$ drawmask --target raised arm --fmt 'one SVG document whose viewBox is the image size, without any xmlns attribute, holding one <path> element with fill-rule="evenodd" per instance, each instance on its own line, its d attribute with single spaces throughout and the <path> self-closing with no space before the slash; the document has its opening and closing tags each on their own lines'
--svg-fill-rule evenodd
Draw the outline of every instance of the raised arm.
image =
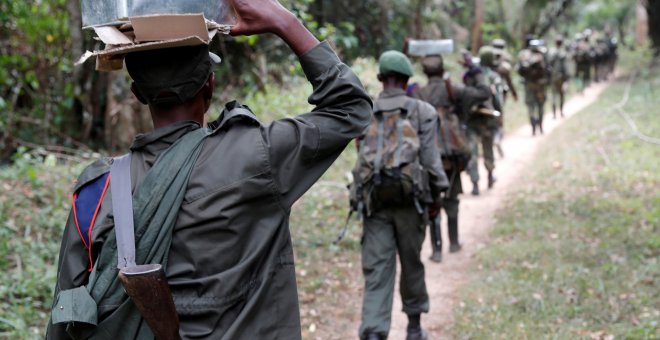
<svg viewBox="0 0 660 340">
<path fill-rule="evenodd" d="M 319 43 L 319 42 L 290 11 L 285 8 L 276 0 L 232 0 L 231 2 L 237 14 L 237 23 L 231 30 L 231 35 L 250 35 L 266 33 L 272 33 L 277 35 L 286 42 L 293 51 L 299 56 L 303 55 Z"/>
<path fill-rule="evenodd" d="M 287 10 L 274 0 L 232 0 L 238 15 L 238 22 L 231 34 L 254 34 L 270 32 L 282 38 L 298 56 L 303 70 L 314 90 L 307 101 L 316 107 L 310 112 L 295 117 L 275 121 L 265 128 L 262 134 L 268 150 L 272 173 L 282 197 L 283 206 L 290 206 L 312 186 L 331 165 L 351 140 L 361 135 L 371 119 L 372 102 L 361 83 L 351 69 L 341 62 L 327 42 L 321 43 Z M 299 96 L 296 92 L 290 96 Z"/>
</svg>

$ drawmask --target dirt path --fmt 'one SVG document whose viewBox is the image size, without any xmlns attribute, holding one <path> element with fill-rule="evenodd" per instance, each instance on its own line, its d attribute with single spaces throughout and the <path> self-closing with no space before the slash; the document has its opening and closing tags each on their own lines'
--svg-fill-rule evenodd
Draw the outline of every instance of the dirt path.
<svg viewBox="0 0 660 340">
<path fill-rule="evenodd" d="M 456 298 L 456 291 L 467 279 L 465 273 L 474 266 L 476 252 L 483 247 L 494 220 L 494 215 L 508 193 L 518 185 L 517 180 L 534 157 L 538 146 L 546 137 L 550 133 L 565 120 L 594 102 L 606 87 L 607 83 L 599 83 L 587 89 L 583 95 L 575 95 L 565 106 L 566 118 L 554 120 L 551 112 L 546 114 L 544 125 L 545 135 L 532 138 L 529 124 L 507 135 L 502 142 L 505 158 L 496 160 L 496 171 L 497 182 L 493 190 L 486 190 L 485 170 L 480 166 L 481 182 L 481 196 L 470 196 L 471 184 L 467 175 L 463 180 L 466 193 L 461 198 L 459 227 L 461 241 L 465 246 L 459 254 L 448 254 L 444 248 L 443 262 L 439 264 L 428 261 L 431 250 L 427 235 L 422 254 L 426 270 L 426 280 L 431 302 L 431 312 L 423 316 L 422 323 L 429 332 L 429 339 L 440 339 L 447 338 L 449 329 L 452 323 L 453 309 L 459 302 Z M 392 327 L 389 338 L 394 340 L 405 339 L 407 318 L 401 311 L 401 302 L 399 294 L 395 293 Z M 443 221 L 443 240 L 447 241 L 445 221 Z"/>
</svg>

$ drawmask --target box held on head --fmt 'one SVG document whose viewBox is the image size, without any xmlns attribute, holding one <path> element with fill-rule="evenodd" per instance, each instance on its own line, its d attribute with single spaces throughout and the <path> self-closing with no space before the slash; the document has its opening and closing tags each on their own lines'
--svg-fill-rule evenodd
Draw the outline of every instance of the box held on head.
<svg viewBox="0 0 660 340">
<path fill-rule="evenodd" d="M 422 57 L 433 55 L 448 54 L 452 53 L 454 50 L 454 44 L 453 40 L 449 39 L 442 39 L 440 40 L 408 40 L 407 45 L 407 53 L 409 56 Z"/>
<path fill-rule="evenodd" d="M 91 28 L 97 26 L 114 26 L 128 22 L 128 18 L 142 16 L 174 14 L 201 13 L 209 20 L 220 24 L 231 25 L 235 23 L 235 14 L 231 6 L 227 0 L 216 0 L 212 1 L 206 0 L 81 0 L 81 7 L 82 20 L 84 28 Z"/>
<path fill-rule="evenodd" d="M 203 13 L 196 14 L 167 14 L 130 17 L 120 24 L 105 26 L 93 26 L 97 39 L 105 44 L 105 49 L 85 53 L 76 64 L 81 64 L 90 58 L 96 57 L 96 69 L 100 71 L 110 71 L 122 69 L 124 56 L 128 53 L 141 51 L 208 44 L 218 32 L 228 34 L 231 26 L 218 24 L 205 18 Z"/>
</svg>

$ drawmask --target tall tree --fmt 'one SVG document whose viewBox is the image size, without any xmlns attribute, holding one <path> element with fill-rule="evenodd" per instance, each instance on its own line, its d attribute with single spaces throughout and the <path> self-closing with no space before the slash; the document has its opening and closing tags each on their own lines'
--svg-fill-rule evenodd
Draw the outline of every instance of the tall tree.
<svg viewBox="0 0 660 340">
<path fill-rule="evenodd" d="M 484 0 L 474 0 L 474 21 L 472 29 L 471 38 L 471 49 L 473 54 L 476 55 L 479 49 L 482 45 L 482 28 L 484 17 Z"/>
<path fill-rule="evenodd" d="M 660 58 L 660 0 L 646 0 L 646 7 L 648 14 L 648 33 L 651 40 L 652 48 L 654 52 L 654 58 Z"/>
</svg>

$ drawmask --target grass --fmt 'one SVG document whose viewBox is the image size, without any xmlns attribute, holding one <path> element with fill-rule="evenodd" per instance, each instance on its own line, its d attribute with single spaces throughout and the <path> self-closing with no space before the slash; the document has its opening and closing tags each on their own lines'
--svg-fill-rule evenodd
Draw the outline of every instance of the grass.
<svg viewBox="0 0 660 340">
<path fill-rule="evenodd" d="M 81 167 L 58 163 L 54 156 L 41 157 L 31 153 L 19 152 L 12 167 L 0 168 L 0 245 L 0 269 L 4 274 L 0 276 L 0 338 L 25 339 L 43 337 L 52 299 L 52 291 L 56 276 L 56 259 L 59 249 L 62 231 L 70 206 L 70 189 Z"/>
<path fill-rule="evenodd" d="M 612 108 L 622 97 L 629 79 L 625 77 L 617 81 L 601 95 L 601 100 L 570 120 L 550 135 L 539 151 L 533 167 L 521 181 L 524 185 L 507 199 L 506 207 L 499 212 L 490 243 L 478 255 L 479 269 L 471 275 L 471 283 L 462 289 L 460 308 L 456 311 L 455 338 L 476 339 L 529 339 L 533 338 L 562 339 L 654 339 L 659 337 L 660 298 L 658 294 L 660 242 L 660 174 L 656 169 L 660 155 L 660 147 L 635 138 L 626 122 Z M 658 98 L 649 94 L 653 86 L 660 84 L 660 72 L 656 71 L 636 78 L 628 101 L 624 108 L 645 134 L 659 137 L 660 123 L 657 116 Z M 641 65 L 637 56 L 627 55 L 623 66 Z"/>
</svg>

